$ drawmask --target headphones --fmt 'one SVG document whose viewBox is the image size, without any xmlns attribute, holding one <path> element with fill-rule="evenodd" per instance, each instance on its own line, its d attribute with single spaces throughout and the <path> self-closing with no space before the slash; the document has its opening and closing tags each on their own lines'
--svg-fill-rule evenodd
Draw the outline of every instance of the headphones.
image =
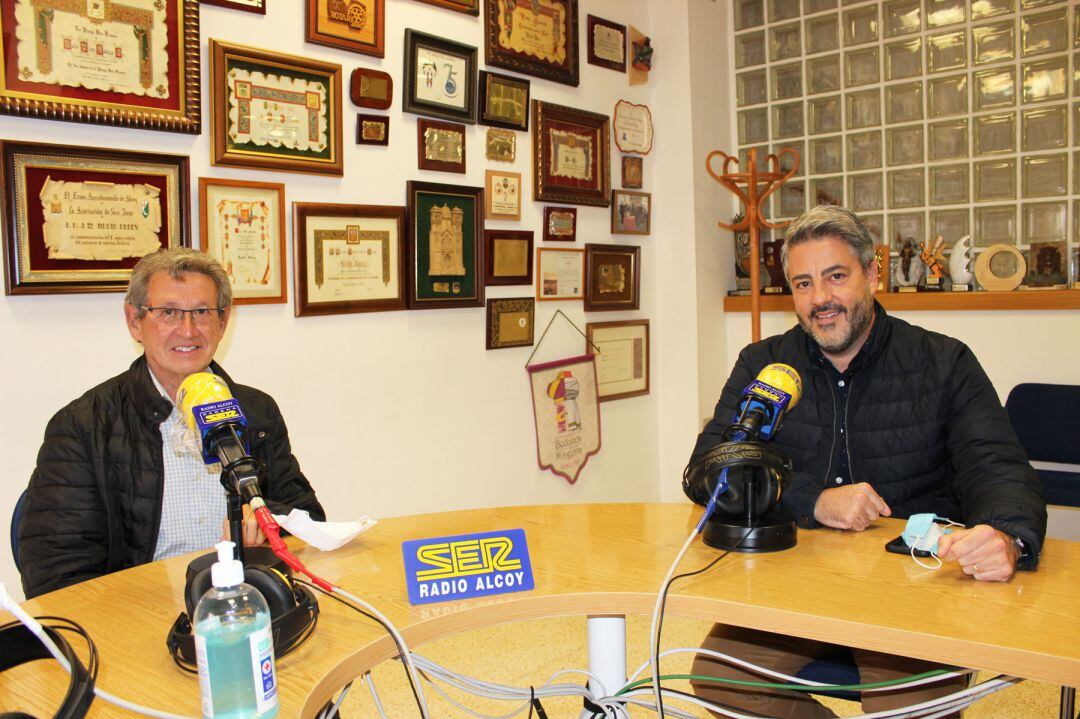
<svg viewBox="0 0 1080 719">
<path fill-rule="evenodd" d="M 779 504 L 783 486 L 790 480 L 793 469 L 789 458 L 762 442 L 742 441 L 718 443 L 685 468 L 682 483 L 684 493 L 695 503 L 704 506 L 708 503 L 722 470 L 728 469 L 729 489 L 717 497 L 715 515 L 723 517 L 744 518 L 749 511 L 753 516 L 764 516 Z M 747 492 L 748 479 L 753 472 L 757 474 L 752 497 Z"/>
<path fill-rule="evenodd" d="M 274 558 L 274 565 L 250 564 L 244 567 L 244 582 L 254 587 L 267 601 L 271 617 L 271 628 L 276 656 L 280 658 L 299 646 L 313 633 L 319 614 L 318 602 L 312 591 L 307 587 L 293 582 L 287 567 Z M 210 566 L 217 556 L 209 554 L 195 560 L 188 566 L 185 593 L 185 611 L 179 615 L 170 629 L 166 643 L 176 663 L 189 671 L 196 665 L 195 643 L 191 621 L 196 606 L 201 598 L 212 586 Z M 253 548 L 248 548 L 248 553 L 253 554 Z"/>
<path fill-rule="evenodd" d="M 69 662 L 71 668 L 70 683 L 62 704 L 54 715 L 54 719 L 81 719 L 85 717 L 94 698 L 94 684 L 97 672 L 96 649 L 82 628 L 58 617 L 41 617 L 40 619 L 66 623 L 41 627 Z M 34 660 L 53 658 L 42 641 L 25 626 L 16 621 L 0 626 L 0 672 Z M 86 638 L 90 647 L 90 671 L 81 661 L 61 632 L 60 628 L 72 630 Z M 0 719 L 34 719 L 31 715 L 17 711 L 8 713 L 0 713 Z"/>
</svg>

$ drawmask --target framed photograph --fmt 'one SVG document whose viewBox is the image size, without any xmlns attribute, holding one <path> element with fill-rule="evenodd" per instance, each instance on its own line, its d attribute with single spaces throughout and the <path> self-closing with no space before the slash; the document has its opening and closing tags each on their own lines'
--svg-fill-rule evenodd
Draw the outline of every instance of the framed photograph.
<svg viewBox="0 0 1080 719">
<path fill-rule="evenodd" d="M 544 207 L 544 242 L 576 242 L 576 225 L 577 209 L 568 207 Z"/>
<path fill-rule="evenodd" d="M 516 134 L 510 130 L 494 128 L 489 128 L 486 133 L 486 159 L 503 162 L 513 162 L 516 158 Z"/>
<path fill-rule="evenodd" d="M 579 85 L 579 74 L 577 40 L 578 36 L 578 15 L 577 0 L 545 0 L 541 2 L 510 2 L 489 0 L 485 5 L 485 58 L 486 64 L 574 86 Z"/>
<path fill-rule="evenodd" d="M 649 321 L 644 319 L 609 322 L 586 323 L 586 352 L 595 352 L 599 401 L 607 401 L 649 394 L 650 355 L 649 336 Z"/>
<path fill-rule="evenodd" d="M 417 0 L 420 2 L 445 8 L 459 12 L 476 16 L 479 16 L 480 0 Z"/>
<path fill-rule="evenodd" d="M 582 205 L 608 206 L 610 199 L 609 117 L 605 115 L 534 100 L 532 137 L 534 146 L 533 160 L 534 200 Z"/>
<path fill-rule="evenodd" d="M 484 307 L 483 254 L 482 236 L 483 188 L 414 181 L 408 181 L 407 186 L 408 233 L 407 257 L 408 269 L 407 302 L 410 309 Z"/>
<path fill-rule="evenodd" d="M 189 246 L 189 160 L 184 156 L 11 141 L 0 143 L 0 174 L 4 197 L 4 236 L 5 290 L 8 295 L 125 291 L 133 266 L 143 256 L 164 247 Z"/>
<path fill-rule="evenodd" d="M 293 202 L 294 265 L 296 286 L 294 307 L 296 316 L 307 316 L 397 310 L 405 309 L 405 208 L 396 206 L 378 206 Z"/>
<path fill-rule="evenodd" d="M 212 59 L 211 98 L 212 164 L 278 171 L 343 175 L 342 145 L 341 66 L 265 50 L 242 46 L 210 39 L 210 55 Z"/>
<path fill-rule="evenodd" d="M 443 122 L 421 118 L 417 124 L 418 146 L 418 169 L 457 173 L 466 173 L 466 156 L 465 125 Z"/>
<path fill-rule="evenodd" d="M 533 231 L 484 230 L 485 258 L 484 283 L 489 286 L 506 285 L 531 285 L 533 281 L 533 258 L 534 236 Z"/>
<path fill-rule="evenodd" d="M 626 30 L 625 26 L 591 15 L 587 15 L 587 61 L 592 64 L 611 69 L 620 72 L 626 72 Z"/>
<path fill-rule="evenodd" d="M 403 111 L 475 125 L 477 111 L 476 90 L 478 48 L 406 28 L 403 94 Z"/>
<path fill-rule="evenodd" d="M 485 125 L 523 131 L 528 131 L 530 88 L 530 81 L 487 71 L 480 71 L 480 98 L 479 122 Z"/>
<path fill-rule="evenodd" d="M 521 216 L 521 173 L 496 170 L 487 170 L 485 182 L 485 219 L 519 221 Z"/>
<path fill-rule="evenodd" d="M 391 106 L 393 93 L 393 79 L 387 72 L 367 68 L 359 67 L 354 69 L 350 77 L 350 97 L 353 103 L 360 107 L 372 109 L 385 110 Z"/>
<path fill-rule="evenodd" d="M 651 193 L 620 190 L 614 190 L 612 194 L 611 217 L 611 234 L 647 235 L 651 234 Z"/>
<path fill-rule="evenodd" d="M 576 248 L 555 248 L 539 247 L 537 251 L 537 301 L 579 300 L 584 297 L 584 250 Z"/>
<path fill-rule="evenodd" d="M 625 189 L 641 189 L 643 185 L 643 158 L 638 156 L 622 156 L 622 184 Z"/>
<path fill-rule="evenodd" d="M 620 100 L 615 104 L 613 124 L 616 145 L 622 153 L 634 153 L 646 155 L 651 151 L 653 140 L 653 125 L 651 111 L 647 106 L 631 103 L 624 100 Z"/>
<path fill-rule="evenodd" d="M 385 56 L 385 0 L 307 0 L 305 38 L 307 42 L 335 47 L 381 58 Z"/>
<path fill-rule="evenodd" d="M 283 303 L 287 301 L 287 291 L 284 214 L 285 202 L 284 184 L 199 177 L 200 238 L 199 249 L 218 260 L 229 276 L 235 304 Z"/>
<path fill-rule="evenodd" d="M 201 4 L 219 6 L 253 13 L 266 15 L 266 4 L 267 0 L 201 0 Z"/>
<path fill-rule="evenodd" d="M 586 312 L 597 311 L 638 310 L 640 301 L 640 247 L 619 245 L 585 244 L 585 281 L 584 308 Z"/>
<path fill-rule="evenodd" d="M 199 24 L 199 0 L 166 0 L 121 4 L 111 10 L 102 2 L 32 2 L 28 0 L 0 0 L 0 113 L 59 120 L 85 122 L 197 134 L 201 132 Z"/>
<path fill-rule="evenodd" d="M 363 145 L 374 145 L 387 146 L 388 144 L 390 126 L 388 117 L 379 115 L 357 113 L 357 120 L 356 143 Z"/>
<path fill-rule="evenodd" d="M 532 297 L 522 298 L 488 299 L 487 304 L 487 319 L 486 346 L 487 350 L 534 345 L 535 301 Z"/>
</svg>

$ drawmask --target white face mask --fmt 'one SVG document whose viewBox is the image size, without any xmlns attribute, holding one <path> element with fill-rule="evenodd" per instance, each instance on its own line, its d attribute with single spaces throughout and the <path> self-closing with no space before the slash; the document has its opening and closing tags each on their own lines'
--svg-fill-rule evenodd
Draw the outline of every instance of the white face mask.
<svg viewBox="0 0 1080 719">
<path fill-rule="evenodd" d="M 909 546 L 912 559 L 922 567 L 932 570 L 940 569 L 943 563 L 937 555 L 939 538 L 943 535 L 950 533 L 949 527 L 962 527 L 963 525 L 946 518 L 939 517 L 931 513 L 915 514 L 909 518 L 902 534 L 905 543 Z M 935 564 L 925 563 L 915 554 L 916 550 L 929 552 Z M 944 527 L 936 522 L 946 522 Z"/>
</svg>

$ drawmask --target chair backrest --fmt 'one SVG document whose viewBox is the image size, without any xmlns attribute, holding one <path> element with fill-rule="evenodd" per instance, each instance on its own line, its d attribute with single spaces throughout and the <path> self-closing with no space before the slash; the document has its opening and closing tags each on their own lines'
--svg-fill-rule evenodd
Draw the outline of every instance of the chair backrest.
<svg viewBox="0 0 1080 719">
<path fill-rule="evenodd" d="M 24 490 L 20 495 L 16 503 L 12 514 L 10 530 L 10 545 L 16 567 L 21 573 L 22 567 L 19 556 L 18 545 L 18 529 L 21 516 L 27 495 L 27 490 Z"/>
<path fill-rule="evenodd" d="M 1036 469 L 1045 487 L 1047 504 L 1080 506 L 1080 385 L 1022 383 L 1013 388 L 1006 401 L 1006 410 L 1022 445 L 1033 463 L 1048 462 L 1078 466 L 1074 468 Z"/>
</svg>

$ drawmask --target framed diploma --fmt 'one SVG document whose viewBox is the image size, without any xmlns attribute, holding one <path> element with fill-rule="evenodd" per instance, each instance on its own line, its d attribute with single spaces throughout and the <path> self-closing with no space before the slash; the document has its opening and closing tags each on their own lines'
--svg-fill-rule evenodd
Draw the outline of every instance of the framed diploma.
<svg viewBox="0 0 1080 719">
<path fill-rule="evenodd" d="M 577 209 L 568 207 L 544 207 L 544 242 L 576 242 L 576 225 Z"/>
<path fill-rule="evenodd" d="M 540 247 L 537 251 L 537 273 L 536 298 L 541 301 L 580 300 L 584 295 L 584 250 Z"/>
<path fill-rule="evenodd" d="M 357 114 L 357 144 L 387 146 L 389 137 L 389 118 L 385 116 L 368 114 Z"/>
<path fill-rule="evenodd" d="M 310 203 L 293 203 L 296 283 L 294 308 L 296 316 L 306 316 L 396 310 L 405 309 L 405 207 Z"/>
<path fill-rule="evenodd" d="M 384 0 L 307 0 L 305 38 L 308 42 L 340 48 L 378 57 L 384 57 L 385 41 L 385 21 Z"/>
<path fill-rule="evenodd" d="M 407 255 L 408 270 L 407 299 L 409 309 L 425 309 L 484 306 L 482 215 L 484 188 L 412 181 L 407 183 L 408 234 Z"/>
<path fill-rule="evenodd" d="M 620 72 L 625 72 L 626 66 L 626 30 L 625 26 L 591 15 L 587 15 L 587 61 L 592 64 L 611 69 Z"/>
<path fill-rule="evenodd" d="M 650 355 L 649 338 L 649 322 L 645 319 L 623 321 L 586 323 L 586 352 L 596 349 L 595 356 L 599 401 L 607 401 L 649 394 Z"/>
<path fill-rule="evenodd" d="M 487 319 L 486 346 L 487 350 L 534 345 L 535 300 L 530 297 L 525 298 L 511 298 L 489 299 L 487 303 Z"/>
<path fill-rule="evenodd" d="M 267 183 L 199 177 L 200 217 L 200 249 L 218 260 L 229 275 L 235 304 L 284 303 L 287 299 L 285 269 L 284 184 Z"/>
<path fill-rule="evenodd" d="M 465 125 L 443 122 L 421 118 L 417 122 L 418 148 L 418 169 L 458 173 L 466 173 L 466 158 Z"/>
<path fill-rule="evenodd" d="M 485 264 L 484 279 L 485 285 L 531 285 L 533 281 L 533 254 L 534 238 L 533 231 L 485 230 L 484 234 L 485 250 Z"/>
<path fill-rule="evenodd" d="M 201 0 L 201 4 L 206 5 L 212 5 L 265 15 L 266 11 L 266 4 L 267 0 Z"/>
<path fill-rule="evenodd" d="M 0 112 L 39 118 L 87 122 L 198 134 L 201 130 L 198 0 L 126 0 L 122 3 L 48 0 L 0 0 Z"/>
<path fill-rule="evenodd" d="M 476 122 L 477 103 L 476 99 L 477 49 L 478 48 L 406 28 L 403 93 L 403 111 L 471 124 Z"/>
<path fill-rule="evenodd" d="M 486 71 L 480 71 L 479 89 L 480 87 L 479 122 L 485 125 L 523 131 L 528 131 L 530 88 L 530 81 L 522 79 Z"/>
<path fill-rule="evenodd" d="M 579 74 L 577 40 L 578 36 L 578 15 L 577 0 L 488 0 L 485 5 L 485 59 L 487 65 L 503 68 L 573 86 L 579 85 Z"/>
<path fill-rule="evenodd" d="M 533 160 L 534 200 L 584 205 L 608 206 L 610 199 L 609 117 L 605 115 L 533 100 L 533 121 L 532 136 L 534 147 Z"/>
<path fill-rule="evenodd" d="M 480 0 L 417 0 L 420 2 L 445 8 L 459 12 L 476 16 L 479 15 Z"/>
<path fill-rule="evenodd" d="M 611 234 L 647 235 L 651 234 L 651 193 L 621 190 L 614 190 L 612 194 L 611 215 Z"/>
<path fill-rule="evenodd" d="M 584 308 L 586 312 L 595 311 L 639 310 L 640 247 L 619 245 L 585 244 L 585 281 Z"/>
<path fill-rule="evenodd" d="M 485 184 L 485 219 L 519 221 L 521 216 L 521 173 L 496 170 L 487 170 Z"/>
<path fill-rule="evenodd" d="M 651 112 L 647 106 L 634 104 L 621 99 L 615 104 L 613 123 L 616 145 L 622 153 L 634 153 L 646 155 L 651 151 L 653 139 L 653 126 Z"/>
<path fill-rule="evenodd" d="M 210 54 L 212 59 L 211 92 L 213 106 L 211 114 L 212 164 L 280 171 L 343 175 L 342 149 L 341 66 L 210 39 Z"/>
<path fill-rule="evenodd" d="M 124 291 L 134 265 L 143 256 L 162 248 L 189 246 L 189 162 L 184 156 L 9 141 L 0 142 L 0 168 L 4 197 L 4 228 L 5 291 L 8 295 Z"/>
</svg>

